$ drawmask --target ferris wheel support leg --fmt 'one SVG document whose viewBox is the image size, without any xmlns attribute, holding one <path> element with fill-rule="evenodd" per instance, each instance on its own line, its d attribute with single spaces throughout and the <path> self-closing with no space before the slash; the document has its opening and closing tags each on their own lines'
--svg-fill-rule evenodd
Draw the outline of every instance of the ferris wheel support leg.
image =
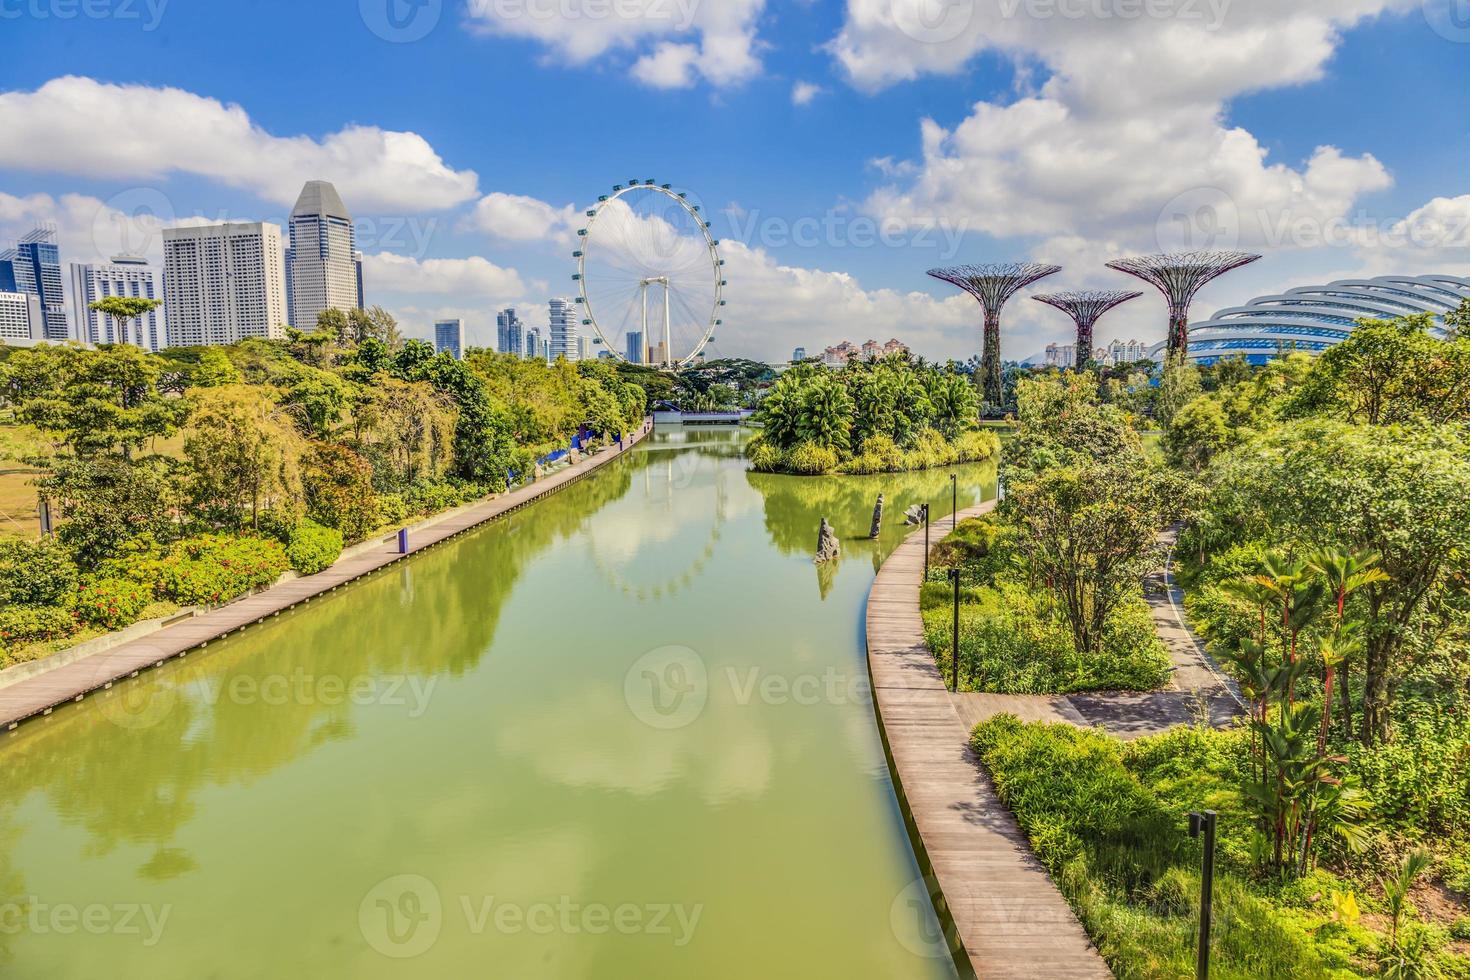
<svg viewBox="0 0 1470 980">
<path fill-rule="evenodd" d="M 668 369 L 672 371 L 674 367 L 674 354 L 671 342 L 670 285 L 668 278 L 663 280 L 664 290 L 664 346 Z"/>
</svg>

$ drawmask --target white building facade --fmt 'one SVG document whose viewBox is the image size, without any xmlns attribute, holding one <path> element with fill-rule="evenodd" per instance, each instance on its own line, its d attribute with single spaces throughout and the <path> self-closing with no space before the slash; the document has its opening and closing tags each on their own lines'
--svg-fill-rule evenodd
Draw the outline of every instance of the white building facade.
<svg viewBox="0 0 1470 980">
<path fill-rule="evenodd" d="M 11 343 L 28 343 L 44 339 L 44 318 L 39 295 L 15 291 L 0 291 L 0 342 Z"/>
<path fill-rule="evenodd" d="M 564 358 L 569 361 L 575 362 L 581 359 L 582 351 L 580 340 L 580 309 L 573 300 L 566 298 L 554 298 L 549 302 L 550 326 L 550 359 Z"/>
<path fill-rule="evenodd" d="M 91 304 L 110 296 L 151 299 L 161 302 L 164 298 L 158 270 L 148 264 L 144 257 L 133 255 L 117 255 L 107 264 L 72 263 L 70 267 L 74 319 L 78 339 L 90 344 L 130 343 L 155 353 L 168 345 L 165 314 L 161 307 L 123 327 L 127 336 L 120 335 L 118 326 L 112 318 L 91 309 Z"/>
<path fill-rule="evenodd" d="M 164 229 L 164 298 L 167 311 L 168 340 L 171 347 L 228 344 L 250 337 L 284 339 L 287 319 L 282 232 L 275 223 L 231 223 Z"/>
</svg>

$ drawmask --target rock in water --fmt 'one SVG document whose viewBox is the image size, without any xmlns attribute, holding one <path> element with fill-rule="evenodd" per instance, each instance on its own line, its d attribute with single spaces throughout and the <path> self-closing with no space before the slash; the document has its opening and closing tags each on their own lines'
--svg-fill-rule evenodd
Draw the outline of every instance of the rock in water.
<svg viewBox="0 0 1470 980">
<path fill-rule="evenodd" d="M 820 564 L 836 559 L 840 553 L 840 544 L 828 520 L 824 517 L 821 522 L 815 559 L 815 563 Z"/>
<path fill-rule="evenodd" d="M 876 539 L 880 536 L 884 506 L 884 495 L 880 494 L 877 499 L 873 514 L 872 522 L 870 530 L 870 538 Z"/>
</svg>

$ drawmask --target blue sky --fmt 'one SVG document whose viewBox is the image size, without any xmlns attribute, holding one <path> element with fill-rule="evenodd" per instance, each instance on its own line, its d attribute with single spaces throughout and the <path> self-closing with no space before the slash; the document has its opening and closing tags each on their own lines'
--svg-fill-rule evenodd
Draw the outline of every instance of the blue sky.
<svg viewBox="0 0 1470 980">
<path fill-rule="evenodd" d="M 0 0 L 0 132 L 0 241 L 44 220 L 59 225 L 66 260 L 90 260 L 123 244 L 157 251 L 156 233 L 118 221 L 140 209 L 178 218 L 283 219 L 303 180 L 334 180 L 361 223 L 370 294 L 421 336 L 438 315 L 465 316 L 473 342 L 490 342 L 494 309 L 514 302 L 536 323 L 549 295 L 569 293 L 574 215 L 615 182 L 652 176 L 696 193 L 727 246 L 731 305 L 716 353 L 780 359 L 794 347 L 899 335 L 928 356 L 967 356 L 978 348 L 978 309 L 923 273 L 935 264 L 1036 258 L 1066 267 L 1046 287 L 1130 285 L 1101 262 L 1121 254 L 1205 244 L 1260 250 L 1267 259 L 1210 287 L 1195 310 L 1197 318 L 1260 292 L 1338 275 L 1470 270 L 1470 192 L 1466 177 L 1470 16 L 1455 19 L 1456 0 L 1000 0 L 430 0 L 336 0 L 330 3 L 79 0 Z M 1025 357 L 1068 332 L 1058 313 L 1023 298 L 1007 311 L 1006 354 Z M 1103 320 L 1101 336 L 1163 339 L 1162 304 L 1149 295 Z M 801 220 L 824 229 L 807 245 L 788 240 Z M 863 232 L 884 223 L 892 243 L 868 245 Z M 398 4 L 408 37 L 387 26 L 388 4 Z"/>
</svg>

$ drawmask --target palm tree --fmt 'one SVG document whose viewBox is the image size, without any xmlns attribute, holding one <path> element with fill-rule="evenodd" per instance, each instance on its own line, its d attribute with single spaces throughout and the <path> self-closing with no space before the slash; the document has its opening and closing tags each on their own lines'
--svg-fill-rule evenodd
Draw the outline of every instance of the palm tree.
<svg viewBox="0 0 1470 980">
<path fill-rule="evenodd" d="M 1345 624 L 1345 609 L 1348 596 L 1367 585 L 1386 581 L 1390 578 L 1378 565 L 1381 557 L 1372 551 L 1348 553 L 1335 549 L 1322 549 L 1308 557 L 1309 566 L 1324 579 L 1335 603 L 1335 617 L 1332 651 L 1339 657 L 1338 664 L 1327 663 L 1324 684 L 1324 713 L 1319 750 L 1324 748 L 1330 721 L 1332 691 L 1336 669 L 1339 665 L 1343 671 L 1344 724 L 1351 728 L 1351 696 L 1346 674 L 1350 654 L 1358 645 L 1354 637 L 1350 643 L 1343 636 Z"/>
</svg>

